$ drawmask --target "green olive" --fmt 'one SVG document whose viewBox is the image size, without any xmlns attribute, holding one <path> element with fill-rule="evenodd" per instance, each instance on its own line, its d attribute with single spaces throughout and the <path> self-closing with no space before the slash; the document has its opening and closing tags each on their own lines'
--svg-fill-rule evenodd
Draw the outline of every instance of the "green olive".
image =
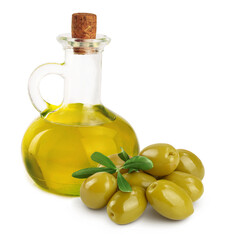
<svg viewBox="0 0 225 240">
<path fill-rule="evenodd" d="M 205 172 L 204 167 L 201 161 L 196 155 L 189 151 L 182 149 L 181 149 L 176 150 L 178 151 L 180 158 L 180 162 L 176 170 L 179 171 L 185 172 L 193 175 L 201 179 L 202 180 L 204 176 Z"/>
<path fill-rule="evenodd" d="M 107 205 L 108 202 L 112 195 L 116 192 L 117 188 L 117 182 L 115 177 L 111 174 L 104 172 L 100 172 L 94 174 L 86 179 L 82 184 L 80 190 L 80 195 L 81 199 L 86 206 L 93 209 L 97 209 L 102 208 Z"/>
<path fill-rule="evenodd" d="M 146 196 L 148 200 L 151 205 L 158 213 L 167 218 L 174 220 L 181 220 L 186 218 L 191 215 L 194 211 L 192 201 L 188 194 L 180 187 L 176 184 L 170 181 L 166 180 L 159 180 L 155 182 L 154 182 L 147 188 L 146 192 Z"/>
<path fill-rule="evenodd" d="M 117 155 L 119 154 L 113 154 L 109 156 L 108 156 L 113 163 L 114 163 L 117 168 L 119 168 L 123 165 L 124 165 L 125 162 Z M 122 169 L 120 170 L 121 174 L 126 173 L 129 171 L 126 169 Z M 106 167 L 100 164 L 98 164 L 98 167 Z M 117 175 L 117 173 L 112 174 L 116 177 Z"/>
<path fill-rule="evenodd" d="M 140 217 L 143 213 L 147 205 L 147 201 L 145 196 L 145 192 L 144 188 L 136 186 L 132 186 L 132 192 L 123 192 L 119 191 L 114 194 L 110 200 L 107 205 L 107 212 L 109 216 L 112 221 L 118 224 L 127 224 L 134 221 Z"/>
<path fill-rule="evenodd" d="M 199 199 L 202 195 L 204 191 L 204 188 L 202 183 L 200 179 L 197 177 L 193 175 L 186 173 L 178 171 L 174 171 L 174 172 L 163 178 L 165 179 L 173 182 L 184 189 L 191 198 L 193 202 Z"/>
<path fill-rule="evenodd" d="M 177 167 L 179 163 L 179 156 L 177 150 L 172 146 L 168 144 L 153 144 L 143 149 L 140 153 L 141 156 L 144 156 L 149 158 L 153 163 L 153 168 L 149 170 L 145 171 L 148 173 L 155 176 L 159 177 L 163 176 L 168 175 L 174 171 Z"/>
<path fill-rule="evenodd" d="M 139 186 L 145 188 L 146 188 L 153 182 L 157 180 L 152 176 L 151 176 L 148 174 L 141 172 L 133 172 L 131 173 L 127 173 L 123 174 L 123 176 L 131 186 Z"/>
</svg>

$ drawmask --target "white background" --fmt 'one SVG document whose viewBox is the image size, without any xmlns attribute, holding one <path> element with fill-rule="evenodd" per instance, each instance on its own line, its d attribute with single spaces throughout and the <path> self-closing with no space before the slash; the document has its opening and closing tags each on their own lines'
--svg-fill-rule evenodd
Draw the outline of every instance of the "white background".
<svg viewBox="0 0 225 240">
<path fill-rule="evenodd" d="M 224 196 L 225 148 L 225 118 L 224 111 L 225 97 L 224 93 L 225 69 L 225 1 L 211 0 L 182 0 L 132 1 L 76 0 L 60 1 L 52 0 L 24 1 L 8 1 L 1 1 L 0 10 L 0 68 L 1 74 L 0 87 L 1 109 L 0 139 L 1 143 L 0 166 L 0 239 L 55 239 L 135 239 L 143 237 L 147 239 L 203 239 L 207 237 L 217 239 L 224 239 L 224 229 L 225 200 Z M 112 38 L 111 44 L 105 48 L 103 62 L 102 103 L 128 120 L 137 133 L 141 148 L 153 143 L 162 142 L 170 143 L 176 147 L 190 150 L 200 157 L 205 165 L 206 173 L 204 180 L 205 192 L 202 198 L 194 204 L 195 212 L 191 217 L 183 221 L 169 221 L 159 216 L 149 207 L 139 220 L 126 226 L 119 226 L 110 221 L 105 210 L 95 211 L 87 209 L 78 198 L 64 197 L 46 193 L 35 186 L 28 177 L 23 164 L 20 150 L 23 134 L 31 122 L 38 114 L 30 102 L 27 91 L 27 83 L 30 73 L 39 65 L 46 62 L 63 62 L 64 53 L 56 38 L 58 34 L 70 32 L 71 14 L 75 12 L 92 12 L 98 14 L 98 33 L 106 34 Z M 52 77 L 43 82 L 43 96 L 50 101 L 60 102 L 62 97 L 62 80 Z M 45 84 L 53 83 L 55 78 L 58 88 L 46 89 Z"/>
</svg>

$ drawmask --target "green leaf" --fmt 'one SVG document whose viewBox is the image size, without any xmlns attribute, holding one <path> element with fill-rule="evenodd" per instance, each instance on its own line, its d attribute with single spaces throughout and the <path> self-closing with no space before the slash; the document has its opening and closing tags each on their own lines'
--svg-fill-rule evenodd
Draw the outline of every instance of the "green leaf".
<svg viewBox="0 0 225 240">
<path fill-rule="evenodd" d="M 91 156 L 92 160 L 101 164 L 101 165 L 105 165 L 104 166 L 112 169 L 116 169 L 116 167 L 112 161 L 106 156 L 103 154 L 99 152 L 94 152 Z"/>
<path fill-rule="evenodd" d="M 72 176 L 75 178 L 86 178 L 98 172 L 105 172 L 110 173 L 112 174 L 116 172 L 116 169 L 114 169 L 103 167 L 98 167 L 96 168 L 88 168 L 79 170 L 73 173 Z"/>
<path fill-rule="evenodd" d="M 132 190 L 131 186 L 130 185 L 122 175 L 119 171 L 117 174 L 117 183 L 120 190 L 124 192 L 131 192 Z"/>
<path fill-rule="evenodd" d="M 121 148 L 122 152 L 117 155 L 122 159 L 122 160 L 126 162 L 129 158 L 130 159 L 128 154 L 126 153 L 122 147 Z"/>
<path fill-rule="evenodd" d="M 153 166 L 153 164 L 151 160 L 146 157 L 142 156 L 135 156 L 130 159 L 126 161 L 123 167 L 123 168 L 128 169 L 146 170 L 148 170 L 152 168 Z"/>
</svg>

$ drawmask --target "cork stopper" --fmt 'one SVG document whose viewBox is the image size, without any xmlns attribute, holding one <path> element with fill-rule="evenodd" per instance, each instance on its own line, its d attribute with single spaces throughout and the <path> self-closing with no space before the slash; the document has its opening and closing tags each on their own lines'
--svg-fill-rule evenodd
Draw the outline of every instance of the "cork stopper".
<svg viewBox="0 0 225 240">
<path fill-rule="evenodd" d="M 72 34 L 72 38 L 91 39 L 95 39 L 96 37 L 96 27 L 97 17 L 95 14 L 87 13 L 74 13 L 72 16 L 72 28 L 71 30 Z"/>
<path fill-rule="evenodd" d="M 87 39 L 95 39 L 96 37 L 97 17 L 95 14 L 87 13 L 75 13 L 73 14 L 72 15 L 72 21 L 71 32 L 72 38 Z M 74 53 L 81 54 L 91 53 L 92 51 L 91 49 L 79 48 L 74 48 Z"/>
</svg>

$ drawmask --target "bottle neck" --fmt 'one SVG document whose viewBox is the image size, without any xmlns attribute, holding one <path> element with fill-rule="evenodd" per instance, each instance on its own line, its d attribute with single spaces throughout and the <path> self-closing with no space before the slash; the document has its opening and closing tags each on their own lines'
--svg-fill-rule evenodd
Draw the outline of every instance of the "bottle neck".
<svg viewBox="0 0 225 240">
<path fill-rule="evenodd" d="M 102 56 L 102 52 L 91 54 L 75 54 L 72 49 L 66 49 L 65 64 L 65 71 L 64 76 L 65 80 L 64 95 L 64 105 L 72 103 L 81 103 L 85 104 L 96 105 L 101 103 L 100 96 L 101 98 L 101 72 Z"/>
</svg>

